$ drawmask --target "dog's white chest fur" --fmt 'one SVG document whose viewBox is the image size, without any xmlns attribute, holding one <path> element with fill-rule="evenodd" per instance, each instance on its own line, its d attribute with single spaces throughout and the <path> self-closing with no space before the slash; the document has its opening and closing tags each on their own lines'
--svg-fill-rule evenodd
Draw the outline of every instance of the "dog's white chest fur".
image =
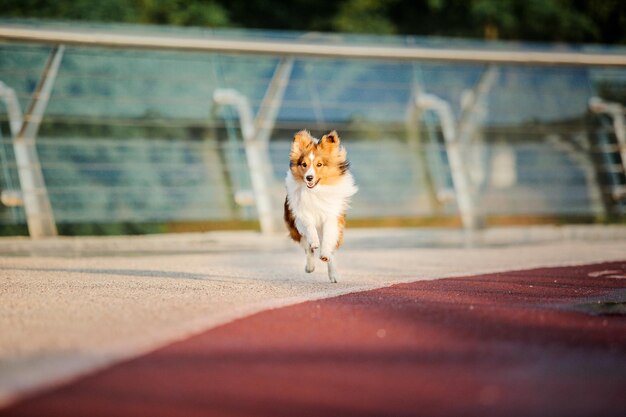
<svg viewBox="0 0 626 417">
<path fill-rule="evenodd" d="M 319 226 L 329 219 L 337 218 L 347 210 L 351 197 L 358 191 L 353 178 L 350 172 L 346 172 L 338 183 L 334 185 L 318 185 L 311 189 L 307 188 L 305 184 L 296 181 L 289 170 L 286 178 L 287 198 L 289 206 L 296 219 L 306 219 L 314 223 Z"/>
</svg>

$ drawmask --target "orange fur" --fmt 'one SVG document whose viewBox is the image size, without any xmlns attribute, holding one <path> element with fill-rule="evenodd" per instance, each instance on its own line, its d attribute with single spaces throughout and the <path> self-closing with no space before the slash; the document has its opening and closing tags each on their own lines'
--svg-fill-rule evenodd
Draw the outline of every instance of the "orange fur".
<svg viewBox="0 0 626 417">
<path fill-rule="evenodd" d="M 294 177 L 300 181 L 304 181 L 304 174 L 312 165 L 317 177 L 322 185 L 332 185 L 337 183 L 348 168 L 345 149 L 340 146 L 340 138 L 335 130 L 323 136 L 319 142 L 315 142 L 314 138 L 306 131 L 304 130 L 297 133 L 294 138 L 290 155 L 290 169 Z M 312 162 L 308 157 L 311 153 L 315 156 Z"/>
<path fill-rule="evenodd" d="M 290 234 L 290 238 L 296 242 L 300 242 L 302 237 L 298 231 L 295 225 L 295 219 L 288 205 L 288 201 L 286 197 L 284 204 L 284 220 Z"/>
<path fill-rule="evenodd" d="M 343 241 L 345 225 L 346 223 L 345 214 L 342 214 L 338 219 L 339 237 L 336 245 L 336 249 L 337 249 L 342 245 Z"/>
</svg>

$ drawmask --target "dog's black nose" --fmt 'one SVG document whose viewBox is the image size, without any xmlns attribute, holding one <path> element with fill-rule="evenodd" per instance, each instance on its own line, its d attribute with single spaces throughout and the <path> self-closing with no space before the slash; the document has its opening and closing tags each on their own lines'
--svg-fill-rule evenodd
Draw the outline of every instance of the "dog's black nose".
<svg viewBox="0 0 626 417">
<path fill-rule="evenodd" d="M 313 175 L 309 175 L 305 177 L 308 182 L 309 180 L 309 182 L 313 180 L 314 179 Z"/>
</svg>

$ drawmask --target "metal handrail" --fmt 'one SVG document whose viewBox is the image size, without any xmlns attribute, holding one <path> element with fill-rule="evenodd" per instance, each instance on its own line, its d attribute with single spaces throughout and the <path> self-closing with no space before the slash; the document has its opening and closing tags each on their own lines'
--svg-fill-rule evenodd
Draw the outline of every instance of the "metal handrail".
<svg viewBox="0 0 626 417">
<path fill-rule="evenodd" d="M 280 56 L 291 55 L 303 57 L 322 57 L 397 60 L 425 60 L 486 63 L 541 65 L 612 66 L 626 66 L 626 54 L 541 51 L 516 51 L 473 49 L 441 49 L 407 46 L 349 45 L 327 44 L 302 40 L 293 41 L 283 40 L 264 40 L 209 38 L 153 35 L 137 35 L 121 34 L 110 31 L 94 30 L 88 31 L 44 29 L 14 26 L 8 27 L 0 27 L 0 40 L 19 42 L 29 42 L 115 48 L 132 48 L 166 50 L 258 54 Z"/>
</svg>

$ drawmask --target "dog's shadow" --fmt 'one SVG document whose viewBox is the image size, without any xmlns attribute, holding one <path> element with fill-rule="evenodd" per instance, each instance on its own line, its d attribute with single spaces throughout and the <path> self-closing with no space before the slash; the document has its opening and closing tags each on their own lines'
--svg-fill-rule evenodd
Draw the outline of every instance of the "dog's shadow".
<svg viewBox="0 0 626 417">
<path fill-rule="evenodd" d="M 235 276 L 229 276 L 221 274 L 194 273 L 177 271 L 164 271 L 156 270 L 134 269 L 94 268 L 7 268 L 3 270 L 42 272 L 51 272 L 74 273 L 89 274 L 112 275 L 127 277 L 160 278 L 173 279 L 207 280 L 228 282 L 229 279 L 236 279 L 240 280 L 246 278 Z"/>
</svg>

